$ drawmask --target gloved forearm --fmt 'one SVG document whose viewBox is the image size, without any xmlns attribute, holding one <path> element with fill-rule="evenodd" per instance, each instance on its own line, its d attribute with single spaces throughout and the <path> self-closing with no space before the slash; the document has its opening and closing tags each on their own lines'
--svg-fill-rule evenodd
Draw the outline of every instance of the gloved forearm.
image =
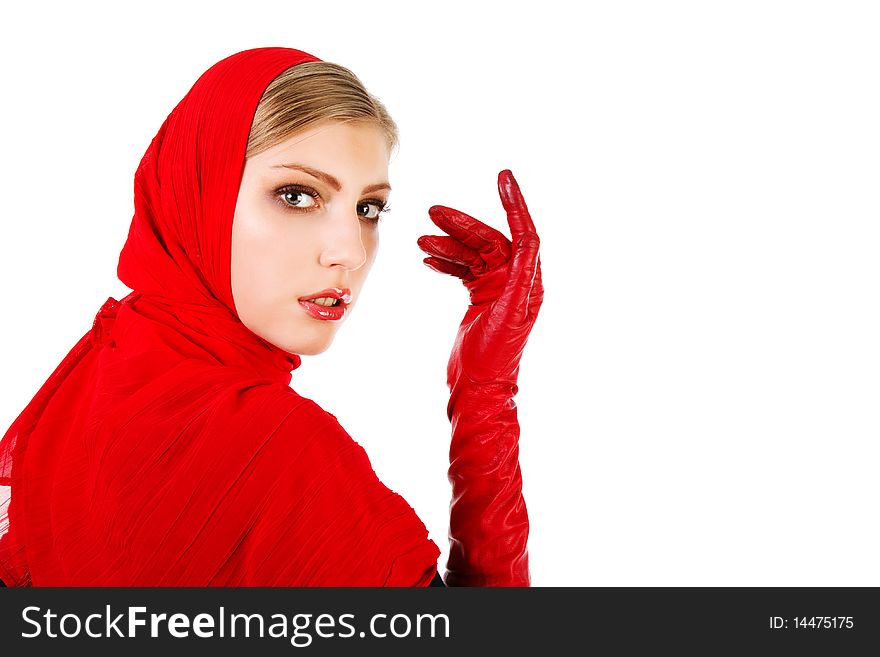
<svg viewBox="0 0 880 657">
<path fill-rule="evenodd" d="M 520 431 L 514 399 L 517 385 L 497 384 L 472 388 L 451 398 L 448 410 L 452 428 L 449 475 L 452 486 L 452 500 L 450 506 L 450 550 L 445 583 L 449 586 L 530 586 L 527 544 L 529 532 L 529 519 L 523 495 L 518 443 Z"/>
</svg>

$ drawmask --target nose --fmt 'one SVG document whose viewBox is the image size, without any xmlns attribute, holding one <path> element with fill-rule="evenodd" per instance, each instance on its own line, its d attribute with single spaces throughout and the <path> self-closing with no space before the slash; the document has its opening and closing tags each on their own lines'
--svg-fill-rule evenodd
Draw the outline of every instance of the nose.
<svg viewBox="0 0 880 657">
<path fill-rule="evenodd" d="M 347 270 L 354 271 L 363 266 L 368 258 L 362 235 L 362 221 L 356 212 L 337 211 L 329 214 L 323 233 L 322 248 L 319 260 L 320 264 L 326 267 L 341 266 Z"/>
</svg>

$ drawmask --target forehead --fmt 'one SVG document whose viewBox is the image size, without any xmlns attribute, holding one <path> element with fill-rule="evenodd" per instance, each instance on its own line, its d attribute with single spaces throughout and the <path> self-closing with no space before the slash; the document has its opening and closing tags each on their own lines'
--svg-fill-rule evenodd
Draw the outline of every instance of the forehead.
<svg viewBox="0 0 880 657">
<path fill-rule="evenodd" d="M 267 166 L 274 166 L 303 158 L 329 166 L 336 164 L 340 166 L 355 164 L 361 167 L 373 168 L 387 166 L 390 155 L 385 135 L 379 126 L 369 123 L 352 123 L 332 122 L 311 127 L 293 134 L 282 141 L 251 159 Z"/>
</svg>

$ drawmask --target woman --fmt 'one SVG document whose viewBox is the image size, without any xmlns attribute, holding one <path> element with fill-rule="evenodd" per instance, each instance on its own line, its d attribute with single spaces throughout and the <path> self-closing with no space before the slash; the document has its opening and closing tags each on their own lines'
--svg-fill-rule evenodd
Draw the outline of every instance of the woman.
<svg viewBox="0 0 880 657">
<path fill-rule="evenodd" d="M 322 353 L 357 300 L 378 246 L 378 220 L 389 194 L 387 167 L 397 130 L 384 108 L 348 69 L 288 48 L 257 48 L 229 56 L 206 71 L 166 119 L 144 155 L 135 176 L 135 214 L 119 259 L 118 276 L 133 292 L 120 301 L 109 298 L 85 333 L 0 441 L 0 490 L 7 492 L 0 510 L 0 580 L 9 586 L 442 586 L 436 564 L 440 551 L 409 504 L 379 481 L 363 448 L 349 436 L 332 415 L 289 387 L 301 355 Z M 527 551 L 528 519 L 521 491 L 515 396 L 519 359 L 542 299 L 537 236 L 511 173 L 499 174 L 499 188 L 515 242 L 455 209 L 433 206 L 429 215 L 449 235 L 420 237 L 429 267 L 461 278 L 472 294 L 448 367 L 448 415 L 452 424 L 450 553 L 446 585 L 529 586 Z"/>
</svg>

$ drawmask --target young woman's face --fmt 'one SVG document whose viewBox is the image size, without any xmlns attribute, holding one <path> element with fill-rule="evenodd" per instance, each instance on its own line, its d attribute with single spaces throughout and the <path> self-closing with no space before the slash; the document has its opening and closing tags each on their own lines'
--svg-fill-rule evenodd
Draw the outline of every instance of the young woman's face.
<svg viewBox="0 0 880 657">
<path fill-rule="evenodd" d="M 303 131 L 246 160 L 233 220 L 231 276 L 233 298 L 239 318 L 252 332 L 290 353 L 312 355 L 326 351 L 344 318 L 351 312 L 374 261 L 379 243 L 378 215 L 389 197 L 388 168 L 390 154 L 383 130 L 371 124 L 330 122 Z M 304 301 L 335 287 L 341 296 L 350 290 L 350 302 L 333 308 Z"/>
</svg>

